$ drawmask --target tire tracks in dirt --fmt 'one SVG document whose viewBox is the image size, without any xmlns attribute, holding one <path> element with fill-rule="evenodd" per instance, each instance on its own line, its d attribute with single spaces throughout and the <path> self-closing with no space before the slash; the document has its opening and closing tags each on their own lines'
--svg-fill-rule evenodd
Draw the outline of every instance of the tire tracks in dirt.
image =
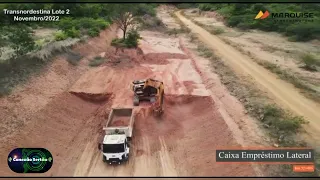
<svg viewBox="0 0 320 180">
<path fill-rule="evenodd" d="M 164 139 L 162 138 L 164 137 L 159 137 L 159 139 L 161 146 L 161 151 L 160 149 L 159 156 L 161 161 L 162 171 L 162 177 L 163 175 L 172 176 L 178 176 L 177 172 L 174 170 L 176 169 L 174 165 L 173 161 L 170 156 L 168 152 L 168 148 L 167 147 Z"/>
<path fill-rule="evenodd" d="M 264 90 L 266 90 L 271 97 L 280 105 L 286 109 L 290 110 L 294 112 L 298 115 L 305 117 L 310 123 L 306 128 L 309 135 L 307 141 L 311 143 L 320 142 L 320 134 L 319 136 L 320 128 L 320 114 L 319 112 L 320 106 L 318 103 L 308 99 L 301 95 L 297 89 L 293 85 L 281 80 L 275 75 L 270 72 L 252 61 L 247 57 L 232 47 L 228 45 L 221 40 L 216 36 L 212 35 L 201 27 L 195 24 L 190 20 L 183 16 L 182 16 L 180 11 L 175 13 L 180 20 L 191 29 L 192 32 L 196 33 L 200 40 L 207 44 L 213 49 L 214 49 L 218 56 L 222 57 L 225 63 L 235 70 L 237 73 L 251 76 L 260 86 Z"/>
</svg>

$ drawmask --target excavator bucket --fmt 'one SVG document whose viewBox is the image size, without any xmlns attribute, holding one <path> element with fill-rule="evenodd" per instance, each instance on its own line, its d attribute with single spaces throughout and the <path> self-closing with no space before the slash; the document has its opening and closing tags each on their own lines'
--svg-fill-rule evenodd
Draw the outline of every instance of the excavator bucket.
<svg viewBox="0 0 320 180">
<path fill-rule="evenodd" d="M 157 104 L 153 104 L 152 108 L 153 112 L 153 115 L 156 117 L 160 117 L 163 113 L 163 109 L 161 107 L 157 106 L 155 105 Z"/>
</svg>

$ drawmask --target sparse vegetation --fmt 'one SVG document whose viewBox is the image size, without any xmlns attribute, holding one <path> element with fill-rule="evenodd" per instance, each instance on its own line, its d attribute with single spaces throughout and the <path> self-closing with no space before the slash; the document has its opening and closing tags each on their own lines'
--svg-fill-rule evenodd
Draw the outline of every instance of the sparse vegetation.
<svg viewBox="0 0 320 180">
<path fill-rule="evenodd" d="M 307 97 L 311 99 L 320 100 L 320 95 L 318 91 L 314 89 L 306 82 L 302 80 L 302 78 L 295 74 L 291 73 L 287 70 L 283 69 L 279 66 L 273 63 L 266 61 L 261 60 L 256 57 L 249 52 L 245 51 L 241 46 L 225 38 L 221 38 L 224 42 L 232 46 L 244 54 L 248 55 L 248 56 L 260 65 L 264 67 L 272 72 L 276 74 L 282 79 L 287 81 L 291 83 L 296 87 L 300 89 L 303 94 Z M 305 57 L 306 59 L 310 57 Z"/>
<path fill-rule="evenodd" d="M 189 31 L 187 29 L 182 27 L 183 28 L 176 29 L 178 28 L 169 29 L 165 32 L 169 35 L 173 35 L 177 36 L 179 34 L 184 33 L 188 33 Z"/>
<path fill-rule="evenodd" d="M 293 84 L 293 85 L 301 90 L 301 92 L 311 99 L 320 100 L 320 94 L 315 90 L 308 85 L 308 84 L 301 80 L 301 78 L 294 74 L 289 72 L 288 71 L 281 68 L 277 65 L 269 62 L 256 59 L 255 60 L 256 62 L 272 72 L 276 74 L 282 79 L 287 81 Z"/>
<path fill-rule="evenodd" d="M 283 69 L 279 66 L 273 63 L 266 61 L 261 60 L 256 57 L 248 51 L 246 51 L 242 48 L 240 44 L 235 43 L 230 40 L 226 38 L 221 38 L 225 43 L 230 45 L 232 46 L 242 53 L 247 55 L 256 62 L 272 72 L 276 74 L 282 79 L 287 81 L 291 83 L 296 87 L 300 89 L 303 94 L 307 97 L 315 100 L 320 101 L 320 93 L 311 86 L 308 82 L 304 80 L 296 74 L 291 73 L 287 70 Z M 301 60 L 304 64 L 303 68 L 307 69 L 311 71 L 317 71 L 320 65 L 320 60 L 318 59 L 314 56 L 310 54 L 303 54 L 305 55 L 301 56 Z M 263 46 L 263 49 L 270 52 L 279 51 L 283 51 L 287 53 L 291 51 L 285 50 L 283 50 L 276 47 L 270 46 Z M 212 28 L 213 27 L 204 25 L 198 22 L 193 20 L 194 23 L 202 27 L 208 31 L 212 34 L 216 34 L 212 32 Z"/>
<path fill-rule="evenodd" d="M 57 54 L 65 53 L 69 49 L 78 41 L 72 40 L 64 40 L 66 41 L 52 42 L 46 45 L 40 50 L 36 52 L 17 57 L 18 58 L 12 58 L 5 61 L 0 61 L 0 97 L 9 94 L 11 91 L 17 84 L 25 82 L 32 74 L 37 74 L 45 66 L 47 62 L 50 62 L 51 58 Z"/>
<path fill-rule="evenodd" d="M 212 31 L 212 33 L 218 35 L 216 34 L 220 34 L 224 33 L 224 29 L 220 28 L 214 28 Z"/>
<path fill-rule="evenodd" d="M 232 69 L 225 65 L 223 61 L 212 52 L 212 56 L 208 58 L 211 60 L 214 71 L 219 75 L 222 83 L 227 87 L 231 94 L 237 97 L 243 104 L 249 114 L 261 122 L 261 126 L 269 132 L 270 136 L 277 145 L 283 147 L 293 147 L 291 146 L 300 147 L 306 147 L 306 143 L 303 141 L 297 141 L 296 136 L 302 129 L 302 125 L 308 123 L 304 118 L 299 116 L 295 116 L 272 103 L 272 101 L 262 94 L 259 89 L 255 88 L 249 80 L 244 81 L 245 77 L 240 77 L 234 73 Z M 318 176 L 317 173 L 319 172 L 299 174 L 292 172 L 292 167 L 289 165 L 280 165 L 278 170 L 275 175 L 294 176 Z M 197 39 L 192 41 L 198 45 L 199 54 L 205 57 L 202 52 L 211 50 L 208 48 Z M 319 162 L 316 161 L 316 166 L 319 167 Z"/>
<path fill-rule="evenodd" d="M 268 127 L 269 130 L 272 130 L 272 135 L 277 139 L 279 144 L 289 144 L 292 139 L 288 138 L 284 140 L 281 139 L 284 134 L 288 136 L 292 136 L 300 130 L 302 124 L 307 122 L 301 117 L 294 116 L 272 104 L 268 104 L 268 101 L 261 95 L 259 95 L 259 91 L 255 89 L 247 83 L 244 82 L 240 83 L 240 78 L 235 76 L 234 72 L 225 65 L 223 63 L 218 57 L 214 55 L 213 50 L 209 49 L 203 44 L 198 42 L 198 47 L 197 49 L 200 55 L 213 61 L 213 63 L 218 63 L 214 66 L 216 71 L 221 77 L 223 82 L 229 89 L 232 92 L 242 101 L 246 102 L 245 106 L 250 113 Z M 241 89 L 241 91 L 237 91 L 235 88 Z M 222 67 L 222 70 L 218 69 Z M 239 80 L 239 82 L 236 81 Z"/>
<path fill-rule="evenodd" d="M 107 59 L 100 57 L 102 56 L 97 56 L 89 62 L 89 66 L 94 67 L 99 66 L 105 62 L 106 60 Z"/>
<path fill-rule="evenodd" d="M 314 56 L 310 54 L 305 54 L 301 56 L 301 60 L 304 64 L 304 68 L 310 71 L 316 71 L 318 70 L 318 66 L 320 66 L 320 59 L 318 59 Z"/>
<path fill-rule="evenodd" d="M 61 41 L 67 39 L 68 37 L 63 31 L 59 31 L 55 33 L 55 40 L 57 41 Z"/>
<path fill-rule="evenodd" d="M 92 37 L 99 36 L 100 31 L 108 27 L 118 16 L 120 11 L 124 6 L 124 4 L 39 4 L 22 3 L 18 4 L 0 4 L 0 9 L 20 9 L 24 10 L 33 9 L 69 9 L 71 13 L 60 17 L 60 21 L 56 22 L 26 22 L 20 23 L 14 22 L 12 16 L 3 15 L 4 13 L 0 14 L 0 86 L 0 96 L 9 93 L 14 86 L 24 81 L 32 74 L 39 71 L 46 63 L 50 61 L 53 56 L 59 52 L 64 52 L 75 43 L 85 41 L 84 37 Z M 155 16 L 155 10 L 156 4 L 147 3 L 149 4 L 126 4 L 126 7 L 133 16 L 142 16 L 146 15 Z M 35 39 L 33 31 L 38 28 L 54 28 L 60 30 L 53 35 L 53 42 L 45 42 Z M 67 61 L 71 64 L 76 65 L 80 61 L 82 57 L 71 52 L 67 57 Z M 127 47 L 132 47 L 137 45 L 137 35 L 133 32 L 128 36 L 129 40 L 125 42 Z M 4 54 L 7 56 L 8 53 L 3 53 L 5 51 L 14 51 L 12 57 L 4 59 L 1 55 Z"/>
<path fill-rule="evenodd" d="M 130 30 L 127 34 L 126 38 L 119 38 L 121 39 L 117 38 L 113 39 L 111 45 L 119 48 L 124 48 L 122 47 L 129 48 L 136 48 L 138 46 L 138 42 L 141 37 L 137 30 Z"/>
<path fill-rule="evenodd" d="M 165 29 L 165 25 L 164 24 L 159 18 L 155 16 L 155 17 L 147 15 L 140 17 L 137 18 L 137 22 L 138 21 L 140 26 L 139 27 L 140 29 L 144 30 L 148 29 L 146 30 L 151 30 L 160 31 Z"/>
<path fill-rule="evenodd" d="M 215 27 L 211 25 L 205 25 L 191 18 L 190 18 L 192 21 L 193 22 L 199 26 L 200 26 L 212 34 L 216 35 L 224 33 L 225 31 L 223 28 L 219 27 Z"/>
<path fill-rule="evenodd" d="M 320 18 L 317 12 L 319 11 L 319 6 L 315 4 L 293 4 L 289 5 L 281 4 L 272 4 L 274 3 L 266 4 L 257 3 L 251 4 L 212 4 L 208 3 L 206 4 L 199 4 L 198 8 L 203 11 L 216 11 L 225 18 L 225 22 L 228 26 L 232 27 L 236 27 L 244 30 L 249 29 L 258 29 L 266 31 L 273 31 L 282 33 L 287 36 L 288 36 L 291 41 L 307 41 L 313 39 L 320 39 Z M 286 20 L 288 21 L 280 20 L 276 21 L 271 18 L 266 19 L 262 21 L 253 19 L 260 10 L 264 12 L 267 10 L 272 13 L 299 12 L 304 12 L 313 13 L 314 15 L 312 22 L 308 21 L 298 21 Z"/>
<path fill-rule="evenodd" d="M 77 65 L 79 62 L 79 61 L 84 57 L 79 54 L 72 51 L 69 51 L 66 56 L 67 57 L 67 61 L 71 64 L 73 65 Z"/>
<path fill-rule="evenodd" d="M 290 146 L 295 145 L 295 142 L 292 136 L 296 133 L 298 133 L 302 126 L 302 124 L 306 124 L 308 122 L 302 118 L 304 117 L 293 116 L 287 112 L 286 112 L 275 105 L 268 104 L 263 108 L 263 112 L 261 118 L 260 116 L 260 121 L 266 125 L 271 132 L 270 134 L 275 138 L 277 138 L 280 143 L 284 146 Z"/>
<path fill-rule="evenodd" d="M 32 36 L 32 29 L 25 25 L 21 24 L 15 27 L 9 26 L 4 28 L 4 29 L 1 35 L 6 42 L 7 40 L 7 46 L 8 46 L 14 50 L 14 53 L 12 57 L 10 58 L 16 58 L 20 56 L 22 56 L 28 53 L 29 52 L 33 51 L 35 47 L 35 43 Z"/>
<path fill-rule="evenodd" d="M 206 57 L 204 58 L 209 58 L 213 56 L 212 50 L 208 49 L 207 47 L 203 45 L 199 45 L 197 48 L 197 49 L 201 56 Z"/>
<path fill-rule="evenodd" d="M 191 30 L 185 26 L 177 16 L 173 13 L 170 14 L 172 18 L 174 18 L 176 22 L 180 25 L 180 27 L 178 30 L 177 28 L 169 29 L 165 32 L 170 35 L 174 35 L 177 36 L 178 34 L 189 33 L 191 32 Z"/>
<path fill-rule="evenodd" d="M 88 17 L 80 18 L 75 18 L 65 17 L 67 18 L 62 18 L 60 22 L 58 24 L 59 29 L 63 32 L 56 35 L 56 40 L 63 40 L 67 37 L 75 38 L 79 38 L 79 37 L 87 34 L 92 37 L 98 36 L 100 31 L 108 27 L 110 24 L 109 22 L 103 19 L 99 18 L 100 19 L 86 18 Z"/>
</svg>

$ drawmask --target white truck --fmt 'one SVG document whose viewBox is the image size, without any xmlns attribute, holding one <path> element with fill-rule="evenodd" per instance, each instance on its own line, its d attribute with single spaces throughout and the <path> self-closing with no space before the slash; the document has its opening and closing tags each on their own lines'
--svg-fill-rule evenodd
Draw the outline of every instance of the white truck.
<svg viewBox="0 0 320 180">
<path fill-rule="evenodd" d="M 120 164 L 125 161 L 129 158 L 130 147 L 129 142 L 132 137 L 133 126 L 134 122 L 134 117 L 133 108 L 112 108 L 107 121 L 106 127 L 104 127 L 105 133 L 102 143 L 99 143 L 99 148 L 103 155 L 103 161 L 109 163 L 116 163 Z"/>
</svg>

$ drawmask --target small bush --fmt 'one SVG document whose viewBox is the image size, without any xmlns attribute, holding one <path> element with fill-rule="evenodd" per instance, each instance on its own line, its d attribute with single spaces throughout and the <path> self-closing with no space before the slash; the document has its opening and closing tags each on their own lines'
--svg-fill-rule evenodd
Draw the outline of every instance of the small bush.
<svg viewBox="0 0 320 180">
<path fill-rule="evenodd" d="M 288 37 L 288 41 L 292 42 L 296 42 L 298 40 L 297 36 L 293 35 L 295 36 L 292 36 Z"/>
<path fill-rule="evenodd" d="M 210 11 L 212 7 L 212 5 L 208 3 L 209 4 L 201 4 L 197 7 L 201 10 L 206 11 Z"/>
<path fill-rule="evenodd" d="M 208 49 L 206 46 L 200 45 L 197 47 L 197 49 L 201 56 L 202 56 L 206 58 L 212 57 L 213 55 L 213 54 L 212 50 Z"/>
<path fill-rule="evenodd" d="M 155 17 L 146 15 L 142 17 L 138 17 L 137 20 L 139 22 L 141 30 L 142 29 L 147 29 L 156 30 L 160 30 L 160 31 L 164 29 L 165 27 L 164 23 L 157 17 Z"/>
<path fill-rule="evenodd" d="M 227 25 L 229 26 L 236 27 L 240 22 L 241 24 L 242 18 L 238 16 L 233 16 L 235 17 L 229 17 L 231 18 L 227 19 Z"/>
<path fill-rule="evenodd" d="M 37 50 L 41 49 L 48 41 L 45 39 L 39 39 L 35 41 L 35 46 Z"/>
<path fill-rule="evenodd" d="M 167 32 L 166 33 L 170 35 L 176 35 L 180 33 L 179 29 L 174 28 L 172 29 L 167 30 Z"/>
<path fill-rule="evenodd" d="M 301 60 L 304 64 L 304 68 L 311 71 L 317 71 L 317 66 L 319 66 L 320 64 L 320 60 L 313 56 L 314 55 L 308 54 L 304 54 L 301 58 Z"/>
<path fill-rule="evenodd" d="M 94 37 L 99 35 L 100 30 L 102 30 L 106 28 L 111 24 L 105 20 L 101 18 L 96 19 L 92 18 L 83 18 L 77 19 L 67 18 L 63 18 L 59 23 L 58 25 L 61 30 L 65 33 L 67 37 L 76 38 L 80 37 L 82 35 L 88 34 L 89 36 Z M 63 38 L 59 38 L 62 39 L 63 41 Z"/>
<path fill-rule="evenodd" d="M 110 27 L 110 23 L 109 23 L 103 19 L 100 18 L 100 19 L 95 20 L 96 26 L 101 30 L 106 29 L 109 25 Z"/>
<path fill-rule="evenodd" d="M 136 47 L 138 46 L 138 42 L 140 38 L 141 40 L 141 37 L 139 33 L 137 32 L 139 31 L 133 30 L 132 30 L 128 32 L 127 35 L 127 36 L 125 40 L 125 44 L 126 44 L 128 48 Z"/>
<path fill-rule="evenodd" d="M 156 12 L 155 7 L 150 4 L 142 3 L 138 4 L 137 5 L 137 9 L 134 13 L 134 15 L 139 16 L 149 15 L 154 17 L 156 16 Z"/>
<path fill-rule="evenodd" d="M 196 8 L 197 6 L 197 4 L 193 3 L 180 3 L 175 6 L 179 9 L 185 9 Z"/>
<path fill-rule="evenodd" d="M 210 32 L 216 35 L 221 34 L 225 32 L 224 29 L 220 28 L 215 28 Z"/>
<path fill-rule="evenodd" d="M 82 58 L 83 57 L 79 54 L 71 51 L 69 52 L 68 52 L 67 56 L 67 60 L 70 64 L 75 65 L 77 65 Z"/>
<path fill-rule="evenodd" d="M 74 26 L 75 28 L 75 22 L 76 22 L 73 18 L 67 17 L 66 18 L 62 18 L 59 22 L 58 25 L 59 29 L 63 30 L 61 31 L 66 31 L 73 28 Z"/>
<path fill-rule="evenodd" d="M 100 31 L 99 30 L 99 29 L 95 27 L 93 28 L 92 28 L 88 30 L 88 34 L 89 36 L 94 37 L 99 36 Z"/>
<path fill-rule="evenodd" d="M 99 56 L 96 56 L 94 59 L 89 62 L 89 66 L 94 67 L 99 66 L 105 62 L 105 59 Z"/>
<path fill-rule="evenodd" d="M 138 46 L 138 42 L 141 37 L 137 30 L 132 30 L 127 33 L 126 39 L 120 39 L 116 38 L 112 40 L 111 45 L 114 46 L 119 47 L 134 48 Z"/>
<path fill-rule="evenodd" d="M 288 135 L 293 134 L 298 132 L 298 131 L 301 127 L 301 125 L 307 123 L 302 117 L 297 116 L 293 116 L 287 113 L 283 110 L 279 108 L 274 105 L 266 105 L 263 111 L 263 115 L 261 119 L 262 122 L 272 128 L 276 137 L 280 137 L 282 135 Z"/>
<path fill-rule="evenodd" d="M 80 31 L 78 30 L 74 27 L 72 27 L 72 28 L 65 31 L 65 34 L 69 37 L 73 38 L 77 38 L 80 37 Z"/>
<path fill-rule="evenodd" d="M 56 33 L 55 34 L 54 36 L 56 41 L 61 41 L 67 39 L 68 37 L 64 32 L 60 31 Z"/>
<path fill-rule="evenodd" d="M 318 35 L 320 34 L 320 25 L 317 23 L 296 23 L 298 24 L 293 24 L 287 27 L 286 30 L 285 34 L 289 36 L 293 36 L 294 35 L 296 40 L 299 41 L 307 41 L 313 39 Z"/>
<path fill-rule="evenodd" d="M 250 24 L 242 22 L 240 23 L 239 23 L 236 27 L 242 30 L 246 30 L 251 28 Z"/>
</svg>

